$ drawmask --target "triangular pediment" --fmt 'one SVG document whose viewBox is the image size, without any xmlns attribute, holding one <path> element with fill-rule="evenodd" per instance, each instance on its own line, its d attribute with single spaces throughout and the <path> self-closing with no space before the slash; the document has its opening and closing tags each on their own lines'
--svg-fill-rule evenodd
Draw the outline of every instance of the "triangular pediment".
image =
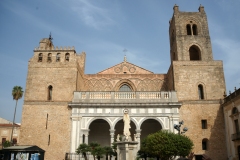
<svg viewBox="0 0 240 160">
<path fill-rule="evenodd" d="M 133 64 L 126 61 L 123 62 L 118 64 L 102 71 L 101 71 L 96 74 L 152 74 L 154 73 L 138 66 Z"/>
</svg>

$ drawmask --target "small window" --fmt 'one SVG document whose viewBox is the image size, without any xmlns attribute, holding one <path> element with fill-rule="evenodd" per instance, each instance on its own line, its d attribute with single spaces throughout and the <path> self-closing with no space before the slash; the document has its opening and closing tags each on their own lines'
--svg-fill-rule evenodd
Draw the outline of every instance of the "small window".
<svg viewBox="0 0 240 160">
<path fill-rule="evenodd" d="M 48 147 L 50 144 L 50 135 L 49 133 L 48 140 Z"/>
<path fill-rule="evenodd" d="M 197 25 L 194 24 L 192 27 L 193 33 L 193 35 L 197 35 Z"/>
<path fill-rule="evenodd" d="M 200 85 L 198 85 L 198 92 L 199 98 L 200 100 L 204 99 L 204 96 L 203 87 L 200 83 Z"/>
<path fill-rule="evenodd" d="M 188 23 L 186 27 L 187 33 L 187 35 L 191 35 L 191 25 L 189 24 Z"/>
<path fill-rule="evenodd" d="M 82 139 L 82 143 L 85 143 L 85 135 L 83 133 Z"/>
<path fill-rule="evenodd" d="M 130 87 L 126 84 L 125 84 L 121 86 L 119 90 L 120 91 L 127 92 L 131 92 L 132 91 Z"/>
<path fill-rule="evenodd" d="M 52 61 L 52 54 L 50 53 L 49 52 L 47 61 L 50 62 Z"/>
<path fill-rule="evenodd" d="M 53 87 L 50 85 L 48 88 L 48 100 L 52 100 L 52 93 Z"/>
<path fill-rule="evenodd" d="M 57 53 L 56 58 L 56 62 L 60 62 L 60 53 Z"/>
<path fill-rule="evenodd" d="M 202 129 L 207 129 L 207 120 L 203 120 L 201 121 L 202 125 Z"/>
<path fill-rule="evenodd" d="M 65 60 L 68 61 L 69 61 L 70 54 L 68 53 L 66 53 L 65 56 Z"/>
<path fill-rule="evenodd" d="M 47 130 L 48 122 L 48 115 L 47 113 L 46 122 L 46 128 Z"/>
<path fill-rule="evenodd" d="M 42 62 L 43 56 L 41 52 L 38 57 L 38 62 Z"/>
<path fill-rule="evenodd" d="M 207 144 L 208 140 L 207 139 L 203 139 L 202 142 L 202 150 L 207 150 Z"/>
<path fill-rule="evenodd" d="M 13 143 L 14 145 L 17 144 L 17 138 L 13 138 Z"/>
<path fill-rule="evenodd" d="M 238 112 L 238 110 L 235 106 L 232 110 L 232 114 L 237 114 Z"/>
<path fill-rule="evenodd" d="M 2 144 L 6 142 L 6 138 L 2 138 Z"/>
</svg>

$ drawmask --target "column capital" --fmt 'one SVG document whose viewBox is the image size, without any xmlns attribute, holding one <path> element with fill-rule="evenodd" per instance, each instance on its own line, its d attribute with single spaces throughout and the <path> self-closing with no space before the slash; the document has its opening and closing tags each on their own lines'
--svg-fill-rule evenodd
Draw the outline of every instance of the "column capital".
<svg viewBox="0 0 240 160">
<path fill-rule="evenodd" d="M 141 133 L 141 129 L 137 129 L 135 130 L 137 134 L 140 134 Z"/>
</svg>

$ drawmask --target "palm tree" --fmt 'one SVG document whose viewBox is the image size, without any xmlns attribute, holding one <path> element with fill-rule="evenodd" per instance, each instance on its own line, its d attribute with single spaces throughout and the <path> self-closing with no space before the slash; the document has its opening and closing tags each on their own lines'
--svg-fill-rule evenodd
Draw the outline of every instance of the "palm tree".
<svg viewBox="0 0 240 160">
<path fill-rule="evenodd" d="M 13 123 L 12 129 L 11 140 L 11 144 L 13 141 L 12 142 L 13 137 L 13 132 L 15 120 L 15 117 L 17 105 L 18 99 L 21 99 L 23 95 L 22 87 L 20 86 L 14 86 L 12 92 L 13 100 L 16 100 L 16 102 L 14 114 Z"/>
</svg>

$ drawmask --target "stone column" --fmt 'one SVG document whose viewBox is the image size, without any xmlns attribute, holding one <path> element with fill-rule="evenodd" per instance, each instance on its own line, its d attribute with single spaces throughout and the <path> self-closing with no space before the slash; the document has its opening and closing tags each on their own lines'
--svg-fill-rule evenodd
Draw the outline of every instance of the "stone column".
<svg viewBox="0 0 240 160">
<path fill-rule="evenodd" d="M 84 131 L 83 129 L 83 133 L 85 136 L 85 144 L 88 144 L 88 137 L 90 129 L 89 131 L 89 129 L 85 129 Z"/>
<path fill-rule="evenodd" d="M 114 134 L 115 130 L 113 129 L 108 130 L 110 131 L 110 137 L 111 135 L 110 142 L 111 144 L 110 143 L 110 147 L 113 142 L 114 142 Z"/>
<path fill-rule="evenodd" d="M 141 129 L 136 129 L 136 135 L 137 139 L 135 141 L 139 142 L 138 143 L 137 149 L 140 150 L 141 141 L 140 137 L 141 133 Z"/>
</svg>

